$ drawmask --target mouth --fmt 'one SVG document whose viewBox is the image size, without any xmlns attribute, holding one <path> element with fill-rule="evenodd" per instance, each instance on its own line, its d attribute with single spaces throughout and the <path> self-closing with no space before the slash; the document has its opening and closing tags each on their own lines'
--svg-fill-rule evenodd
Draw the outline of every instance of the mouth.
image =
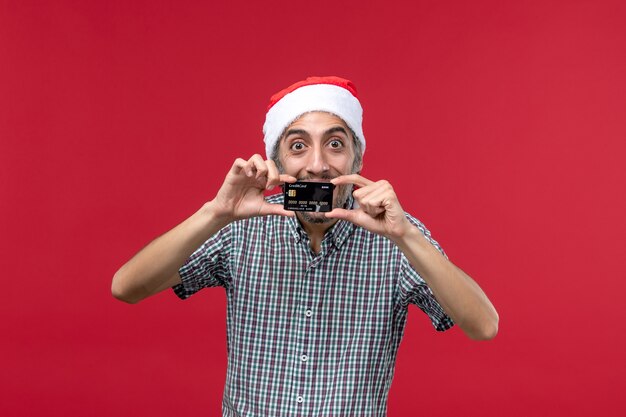
<svg viewBox="0 0 626 417">
<path fill-rule="evenodd" d="M 307 177 L 303 177 L 297 178 L 298 181 L 315 182 L 331 182 L 329 181 L 336 177 L 327 176 L 320 178 Z"/>
</svg>

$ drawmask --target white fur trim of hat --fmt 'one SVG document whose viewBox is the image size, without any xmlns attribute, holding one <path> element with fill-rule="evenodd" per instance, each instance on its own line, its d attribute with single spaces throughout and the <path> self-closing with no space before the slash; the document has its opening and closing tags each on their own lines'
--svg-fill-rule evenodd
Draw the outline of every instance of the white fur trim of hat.
<svg viewBox="0 0 626 417">
<path fill-rule="evenodd" d="M 362 128 L 363 109 L 356 95 L 356 89 L 351 81 L 336 77 L 310 77 L 283 90 L 271 97 L 263 129 L 267 159 L 271 159 L 276 144 L 287 127 L 303 114 L 314 111 L 320 111 L 332 113 L 342 119 L 349 128 L 353 130 L 362 145 L 362 152 L 365 152 L 365 139 Z"/>
</svg>

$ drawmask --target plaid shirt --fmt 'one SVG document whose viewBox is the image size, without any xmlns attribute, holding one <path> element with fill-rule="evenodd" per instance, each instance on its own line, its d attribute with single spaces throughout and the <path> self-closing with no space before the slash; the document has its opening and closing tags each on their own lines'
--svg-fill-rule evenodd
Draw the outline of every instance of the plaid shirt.
<svg viewBox="0 0 626 417">
<path fill-rule="evenodd" d="M 266 216 L 237 221 L 226 226 L 202 245 L 179 270 L 183 283 L 173 288 L 176 294 L 184 299 L 205 287 L 223 286 L 227 296 L 228 367 L 223 400 L 223 416 L 386 416 L 388 392 L 392 381 L 397 350 L 403 334 L 409 304 L 415 304 L 427 314 L 437 330 L 444 331 L 453 325 L 425 283 L 398 248 L 389 240 L 345 221 L 338 221 L 325 235 L 318 255 L 311 250 L 309 238 L 294 217 Z M 419 221 L 407 215 L 409 219 L 437 249 L 442 250 Z M 269 202 L 282 204 L 282 194 L 269 197 Z"/>
</svg>

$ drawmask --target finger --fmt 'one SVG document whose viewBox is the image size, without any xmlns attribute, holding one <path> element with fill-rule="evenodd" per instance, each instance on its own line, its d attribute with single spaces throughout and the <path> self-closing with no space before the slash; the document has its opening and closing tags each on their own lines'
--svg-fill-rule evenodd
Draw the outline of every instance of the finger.
<svg viewBox="0 0 626 417">
<path fill-rule="evenodd" d="M 245 162 L 241 169 L 245 174 L 248 177 L 252 177 L 254 176 L 256 172 L 256 167 L 255 169 L 254 162 L 250 159 L 246 161 Z"/>
<path fill-rule="evenodd" d="M 353 191 L 353 197 L 359 201 L 365 198 L 375 192 L 379 188 L 379 184 L 377 183 L 373 183 L 366 186 L 357 189 Z"/>
<path fill-rule="evenodd" d="M 332 211 L 325 213 L 325 217 L 329 218 L 336 219 L 351 221 L 353 220 L 355 211 L 357 210 L 350 210 L 339 208 L 334 208 Z"/>
<path fill-rule="evenodd" d="M 371 206 L 375 205 L 374 204 L 374 199 L 373 201 L 372 196 L 378 193 L 380 188 L 380 183 L 373 183 L 369 185 L 356 190 L 352 192 L 353 197 L 360 207 L 367 207 L 367 209 L 371 211 Z"/>
<path fill-rule="evenodd" d="M 360 208 L 371 217 L 377 217 L 383 213 L 385 212 L 385 207 L 379 202 L 381 201 L 367 201 L 369 202 L 364 202 L 360 203 Z"/>
<path fill-rule="evenodd" d="M 395 195 L 393 188 L 389 182 L 385 180 L 381 180 L 359 189 L 353 192 L 353 196 L 357 199 L 362 199 L 369 196 L 379 195 L 382 193 L 390 193 Z"/>
<path fill-rule="evenodd" d="M 247 162 L 247 161 L 241 158 L 237 158 L 234 162 L 232 167 L 231 168 L 231 173 L 235 174 L 239 174 L 244 167 Z"/>
<path fill-rule="evenodd" d="M 250 160 L 253 164 L 256 171 L 256 177 L 257 179 L 266 177 L 268 173 L 268 167 L 266 161 L 258 154 L 254 154 L 250 159 Z"/>
<path fill-rule="evenodd" d="M 280 183 L 280 175 L 275 163 L 271 160 L 267 160 L 266 163 L 268 170 L 268 176 L 267 174 L 268 179 L 266 187 L 267 190 L 272 190 L 276 185 Z"/>
<path fill-rule="evenodd" d="M 294 177 L 290 175 L 285 174 L 281 174 L 279 177 L 280 184 L 281 183 L 293 183 L 297 182 L 297 178 Z"/>
<path fill-rule="evenodd" d="M 381 204 L 380 199 L 373 197 L 371 192 L 367 196 L 358 196 L 360 197 L 355 196 L 355 200 L 360 208 L 371 216 L 375 217 L 384 212 L 384 208 Z"/>
<path fill-rule="evenodd" d="M 376 224 L 376 220 L 366 213 L 360 209 L 353 210 L 349 210 L 338 208 L 336 208 L 324 215 L 328 218 L 343 220 L 348 221 L 358 226 L 364 227 L 369 230 L 374 230 Z"/>
<path fill-rule="evenodd" d="M 263 159 L 257 153 L 248 159 L 244 164 L 242 168 L 246 176 L 251 177 L 257 176 L 258 171 L 267 171 Z"/>
<path fill-rule="evenodd" d="M 368 214 L 373 217 L 376 217 L 381 214 L 385 212 L 386 208 L 384 201 L 387 192 L 378 188 L 373 190 L 364 197 L 357 199 L 360 207 Z"/>
<path fill-rule="evenodd" d="M 360 205 L 371 207 L 374 212 L 380 213 L 379 207 L 385 208 L 388 207 L 391 202 L 397 198 L 393 189 L 387 181 L 382 180 L 370 186 L 358 190 L 353 193 L 354 197 L 358 201 Z"/>
<path fill-rule="evenodd" d="M 356 174 L 351 174 L 347 175 L 338 176 L 330 181 L 335 185 L 352 184 L 356 185 L 360 187 L 364 187 L 368 185 L 373 184 L 374 182 L 360 175 Z"/>
</svg>

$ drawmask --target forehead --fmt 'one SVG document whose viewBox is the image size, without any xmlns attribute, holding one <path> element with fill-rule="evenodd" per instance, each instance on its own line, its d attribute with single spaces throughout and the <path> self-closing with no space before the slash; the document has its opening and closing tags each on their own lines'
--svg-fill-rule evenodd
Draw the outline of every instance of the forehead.
<svg viewBox="0 0 626 417">
<path fill-rule="evenodd" d="M 346 123 L 339 117 L 331 113 L 319 111 L 312 111 L 304 114 L 290 124 L 285 130 L 286 133 L 293 129 L 305 130 L 311 134 L 322 133 L 330 128 L 339 126 L 344 128 L 349 133 L 349 129 Z"/>
</svg>

